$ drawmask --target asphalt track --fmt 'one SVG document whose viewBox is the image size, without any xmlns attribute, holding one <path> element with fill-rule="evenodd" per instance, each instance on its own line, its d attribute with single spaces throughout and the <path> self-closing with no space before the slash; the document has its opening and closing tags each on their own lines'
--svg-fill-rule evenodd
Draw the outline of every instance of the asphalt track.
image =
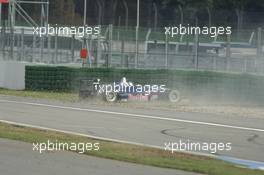
<svg viewBox="0 0 264 175">
<path fill-rule="evenodd" d="M 164 147 L 164 143 L 171 142 L 179 142 L 179 140 L 192 142 L 223 143 L 232 143 L 232 151 L 222 151 L 215 153 L 218 155 L 250 160 L 264 162 L 264 119 L 258 118 L 244 118 L 210 114 L 189 113 L 185 113 L 169 111 L 153 111 L 141 109 L 99 106 L 92 106 L 80 104 L 76 104 L 29 100 L 24 98 L 4 97 L 0 97 L 0 120 L 10 121 L 68 131 L 75 132 L 100 137 L 155 146 Z"/>
<path fill-rule="evenodd" d="M 57 175 L 79 175 L 83 174 L 96 175 L 115 175 L 119 174 L 130 175 L 140 174 L 149 175 L 164 175 L 162 174 L 171 175 L 193 175 L 196 173 L 191 173 L 180 171 L 146 166 L 133 164 L 110 160 L 92 157 L 69 152 L 46 152 L 42 154 L 32 151 L 32 145 L 15 141 L 0 139 L 0 173 L 4 175 L 14 175 L 19 173 L 21 175 L 46 175 L 50 174 Z"/>
</svg>

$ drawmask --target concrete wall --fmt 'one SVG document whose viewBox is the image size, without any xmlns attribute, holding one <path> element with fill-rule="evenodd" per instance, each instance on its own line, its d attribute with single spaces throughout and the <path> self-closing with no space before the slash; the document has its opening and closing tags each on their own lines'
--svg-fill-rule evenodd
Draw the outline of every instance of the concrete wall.
<svg viewBox="0 0 264 175">
<path fill-rule="evenodd" d="M 0 88 L 5 88 L 15 90 L 24 90 L 25 88 L 25 69 L 26 63 L 17 62 L 5 61 L 0 61 Z"/>
</svg>

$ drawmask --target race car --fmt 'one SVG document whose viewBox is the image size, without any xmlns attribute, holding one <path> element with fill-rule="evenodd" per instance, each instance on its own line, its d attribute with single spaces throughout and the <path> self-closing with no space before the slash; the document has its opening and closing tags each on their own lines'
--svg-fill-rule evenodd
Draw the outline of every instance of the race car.
<svg viewBox="0 0 264 175">
<path fill-rule="evenodd" d="M 168 100 L 171 102 L 175 103 L 179 102 L 181 98 L 180 96 L 180 92 L 179 91 L 175 89 L 175 90 L 168 89 L 165 85 L 149 85 L 135 84 L 131 82 L 127 82 L 126 78 L 124 76 L 120 81 L 116 81 L 109 84 L 104 84 L 100 83 L 100 79 L 90 80 L 81 80 L 79 94 L 80 98 L 84 98 L 97 96 L 101 96 L 105 100 L 108 102 L 125 101 L 143 101 L 164 100 Z"/>
</svg>

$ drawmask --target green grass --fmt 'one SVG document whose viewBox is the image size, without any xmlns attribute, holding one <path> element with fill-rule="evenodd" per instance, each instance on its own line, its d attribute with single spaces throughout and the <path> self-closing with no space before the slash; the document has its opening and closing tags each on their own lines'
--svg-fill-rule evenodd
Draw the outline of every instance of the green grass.
<svg viewBox="0 0 264 175">
<path fill-rule="evenodd" d="M 117 143 L 78 136 L 56 132 L 36 129 L 2 123 L 0 121 L 0 138 L 15 140 L 31 143 L 39 143 L 46 142 L 49 140 L 55 142 L 72 143 L 70 142 L 80 143 L 78 142 L 87 143 L 91 143 L 100 142 L 100 151 L 92 151 L 94 152 L 86 151 L 84 154 L 98 157 L 122 161 L 165 168 L 176 169 L 187 171 L 194 172 L 202 173 L 210 175 L 263 175 L 264 171 L 246 169 L 238 167 L 232 165 L 219 160 L 214 159 L 206 157 L 187 154 L 181 153 L 176 153 L 172 154 L 169 152 L 163 150 L 128 144 Z"/>
<path fill-rule="evenodd" d="M 39 91 L 20 91 L 4 89 L 0 88 L 0 95 L 16 96 L 21 97 L 29 97 L 39 99 L 41 99 L 56 100 L 64 102 L 64 101 L 73 102 L 78 101 L 79 99 L 79 97 L 77 93 L 69 93 L 63 92 Z"/>
</svg>

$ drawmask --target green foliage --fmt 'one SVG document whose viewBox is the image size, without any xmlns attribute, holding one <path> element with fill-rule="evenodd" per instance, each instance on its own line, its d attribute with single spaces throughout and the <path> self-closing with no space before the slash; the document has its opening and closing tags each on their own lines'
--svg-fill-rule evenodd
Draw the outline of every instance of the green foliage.
<svg viewBox="0 0 264 175">
<path fill-rule="evenodd" d="M 262 89 L 264 86 L 264 77 L 260 76 L 244 74 L 235 74 L 215 72 L 201 71 L 164 70 L 140 70 L 128 69 L 86 68 L 55 67 L 54 67 L 44 66 L 26 66 L 26 89 L 28 90 L 68 92 L 77 92 L 79 88 L 80 79 L 93 79 L 100 78 L 103 83 L 110 83 L 114 81 L 118 81 L 123 77 L 127 77 L 128 81 L 144 84 L 163 84 L 170 88 L 176 88 L 180 90 L 184 96 L 187 96 L 192 99 L 209 99 L 211 100 L 216 99 L 220 101 L 223 100 L 234 100 L 240 102 L 245 102 L 250 103 L 264 101 L 264 92 Z"/>
</svg>

